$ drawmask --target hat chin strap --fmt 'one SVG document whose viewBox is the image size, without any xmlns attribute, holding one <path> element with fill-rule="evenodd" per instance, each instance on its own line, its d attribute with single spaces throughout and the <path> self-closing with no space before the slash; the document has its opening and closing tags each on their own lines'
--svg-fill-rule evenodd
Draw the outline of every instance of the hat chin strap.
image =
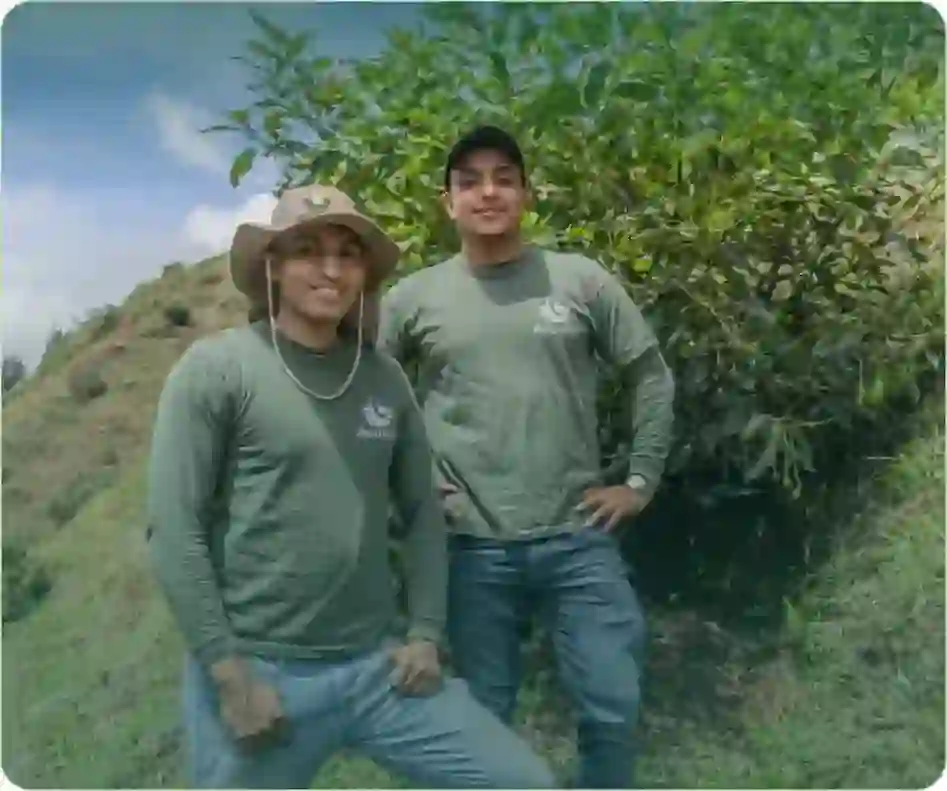
<svg viewBox="0 0 947 791">
<path fill-rule="evenodd" d="M 351 386 L 360 363 L 363 339 L 364 297 L 364 292 L 359 293 L 359 302 L 356 355 L 351 370 L 340 388 L 334 393 L 330 395 L 324 395 L 317 393 L 303 385 L 293 373 L 283 357 L 279 347 L 274 310 L 271 267 L 271 260 L 268 256 L 265 262 L 268 314 L 272 345 L 284 371 L 299 389 L 317 400 L 328 401 L 335 400 L 342 396 Z"/>
</svg>

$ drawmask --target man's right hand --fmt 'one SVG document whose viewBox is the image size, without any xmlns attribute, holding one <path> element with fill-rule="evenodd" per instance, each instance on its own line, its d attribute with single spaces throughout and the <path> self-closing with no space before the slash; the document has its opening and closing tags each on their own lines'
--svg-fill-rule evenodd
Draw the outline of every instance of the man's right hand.
<svg viewBox="0 0 947 791">
<path fill-rule="evenodd" d="M 438 490 L 444 510 L 444 514 L 448 524 L 452 524 L 457 517 L 456 509 L 458 504 L 449 505 L 447 501 L 450 496 L 459 492 L 460 488 L 446 481 L 441 480 L 438 485 Z"/>
<path fill-rule="evenodd" d="M 460 491 L 458 487 L 446 481 L 439 482 L 439 492 L 442 498 L 445 498 L 450 495 L 456 493 Z"/>
<path fill-rule="evenodd" d="M 256 678 L 245 661 L 238 658 L 228 658 L 215 663 L 211 668 L 211 674 L 217 689 L 220 705 L 220 713 L 223 720 L 240 746 L 248 750 L 257 750 L 285 742 L 289 735 L 289 724 L 284 715 L 277 692 L 272 686 Z"/>
</svg>

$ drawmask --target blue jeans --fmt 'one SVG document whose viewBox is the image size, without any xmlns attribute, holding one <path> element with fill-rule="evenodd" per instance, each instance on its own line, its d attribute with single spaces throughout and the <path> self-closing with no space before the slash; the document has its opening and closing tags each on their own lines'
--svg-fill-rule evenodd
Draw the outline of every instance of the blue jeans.
<svg viewBox="0 0 947 791">
<path fill-rule="evenodd" d="M 637 721 L 640 695 L 639 684 L 645 638 L 645 623 L 639 601 L 627 578 L 615 538 L 595 528 L 531 540 L 502 542 L 457 535 L 451 539 L 449 632 L 454 662 L 459 674 L 467 680 L 474 696 L 506 722 L 511 722 L 521 679 L 521 624 L 538 610 L 553 640 L 560 680 L 577 708 L 579 767 L 575 785 L 581 788 L 628 788 L 633 782 L 633 730 Z"/>
<path fill-rule="evenodd" d="M 379 650 L 355 659 L 336 662 L 250 660 L 259 678 L 275 686 L 293 731 L 289 743 L 253 753 L 240 750 L 221 721 L 215 689 L 205 670 L 188 657 L 184 678 L 184 726 L 193 787 L 209 788 L 308 788 L 318 770 L 334 751 L 344 747 L 358 750 L 422 788 L 554 788 L 556 783 L 548 768 L 515 733 L 473 699 L 462 679 L 447 678 L 440 692 L 428 697 L 409 697 L 399 694 L 388 681 L 392 666 L 386 650 Z"/>
</svg>

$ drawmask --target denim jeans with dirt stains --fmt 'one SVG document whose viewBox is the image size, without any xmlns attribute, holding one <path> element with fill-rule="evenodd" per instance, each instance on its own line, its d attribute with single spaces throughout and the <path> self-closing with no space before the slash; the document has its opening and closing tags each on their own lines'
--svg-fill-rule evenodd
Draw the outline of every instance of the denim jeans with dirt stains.
<svg viewBox="0 0 947 791">
<path fill-rule="evenodd" d="M 640 692 L 639 688 L 646 631 L 641 606 L 628 579 L 616 538 L 595 527 L 535 539 L 503 542 L 460 535 L 451 536 L 449 633 L 454 665 L 477 698 L 508 724 L 512 719 L 521 678 L 521 628 L 525 620 L 538 613 L 552 638 L 560 682 L 576 706 L 579 764 L 574 786 L 581 788 L 629 788 L 633 782 L 634 756 L 633 732 L 638 718 Z"/>
</svg>

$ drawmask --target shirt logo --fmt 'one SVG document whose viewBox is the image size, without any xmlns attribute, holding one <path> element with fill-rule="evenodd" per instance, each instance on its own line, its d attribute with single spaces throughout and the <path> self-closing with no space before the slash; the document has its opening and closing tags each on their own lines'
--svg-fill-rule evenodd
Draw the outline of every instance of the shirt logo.
<svg viewBox="0 0 947 791">
<path fill-rule="evenodd" d="M 358 429 L 357 436 L 362 438 L 391 440 L 395 438 L 395 429 L 393 425 L 394 413 L 393 409 L 371 399 L 362 408 L 363 425 Z"/>
<path fill-rule="evenodd" d="M 555 333 L 565 331 L 571 322 L 573 314 L 569 306 L 548 296 L 540 305 L 538 310 L 539 319 L 534 326 L 534 333 Z"/>
</svg>

